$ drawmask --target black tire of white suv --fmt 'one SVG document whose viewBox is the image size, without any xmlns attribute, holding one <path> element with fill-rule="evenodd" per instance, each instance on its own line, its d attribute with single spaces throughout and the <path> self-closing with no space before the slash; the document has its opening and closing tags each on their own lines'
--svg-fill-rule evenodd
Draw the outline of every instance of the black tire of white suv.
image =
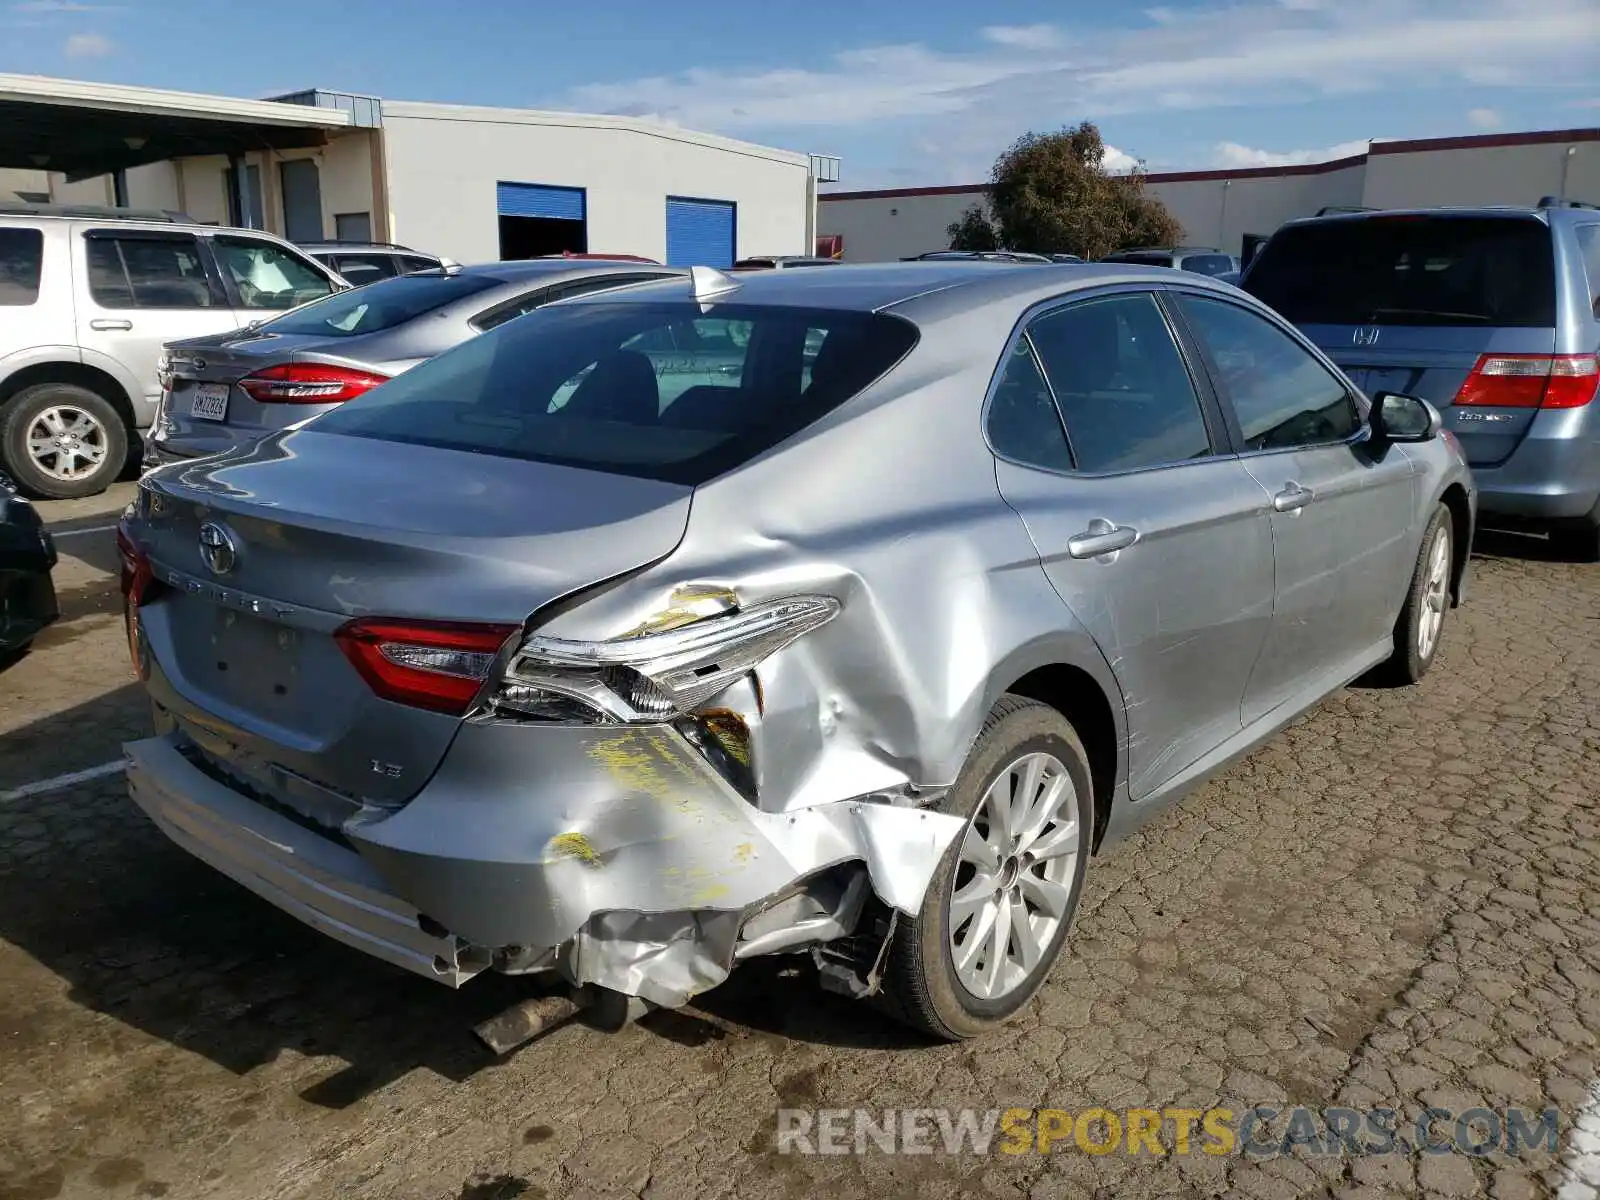
<svg viewBox="0 0 1600 1200">
<path fill-rule="evenodd" d="M 26 493 L 39 499 L 69 499 L 99 494 L 120 476 L 128 455 L 128 434 L 122 417 L 103 396 L 79 385 L 51 382 L 26 387 L 0 406 L 0 464 Z M 45 454 L 34 448 L 43 433 L 61 441 Z M 77 472 L 70 472 L 63 464 L 91 463 Z"/>
</svg>

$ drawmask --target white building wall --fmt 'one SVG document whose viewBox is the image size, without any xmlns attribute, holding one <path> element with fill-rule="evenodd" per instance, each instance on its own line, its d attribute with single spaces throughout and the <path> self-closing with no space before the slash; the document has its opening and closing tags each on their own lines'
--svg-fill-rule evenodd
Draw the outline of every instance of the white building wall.
<svg viewBox="0 0 1600 1200">
<path fill-rule="evenodd" d="M 951 188 L 909 193 L 867 193 L 859 197 L 829 199 L 826 193 L 819 197 L 817 231 L 820 235 L 837 235 L 843 238 L 843 258 L 845 262 L 891 261 L 949 247 L 948 226 L 960 219 L 969 207 L 986 202 L 982 188 Z"/>
<path fill-rule="evenodd" d="M 50 178 L 48 172 L 39 170 L 0 168 L 0 201 L 11 202 L 19 199 L 22 193 L 41 194 L 48 195 L 50 191 Z"/>
<path fill-rule="evenodd" d="M 1542 196 L 1562 194 L 1565 167 L 1565 198 L 1600 203 L 1600 140 L 1577 140 L 1506 146 L 1468 146 L 1397 153 L 1380 151 L 1371 155 L 1367 168 L 1365 204 L 1375 207 L 1415 207 L 1446 203 L 1469 205 L 1534 205 Z"/>
<path fill-rule="evenodd" d="M 1363 164 L 1358 162 L 1336 171 L 1255 176 L 1238 174 L 1230 178 L 1152 178 L 1146 192 L 1161 201 L 1183 226 L 1185 243 L 1215 247 L 1231 254 L 1239 254 L 1244 234 L 1269 234 L 1287 219 L 1313 214 L 1326 205 L 1362 205 Z"/>
<path fill-rule="evenodd" d="M 592 252 L 632 253 L 665 260 L 665 206 L 668 195 L 735 202 L 737 255 L 809 253 L 809 159 L 805 156 L 627 119 L 385 101 L 384 142 L 392 239 L 466 262 L 497 260 L 499 253 L 495 184 L 499 181 L 586 188 L 588 245 Z"/>
</svg>

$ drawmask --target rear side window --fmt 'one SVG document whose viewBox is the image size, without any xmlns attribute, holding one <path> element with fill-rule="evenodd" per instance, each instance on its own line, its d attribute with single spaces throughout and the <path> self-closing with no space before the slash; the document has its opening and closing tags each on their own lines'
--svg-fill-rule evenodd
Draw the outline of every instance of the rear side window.
<svg viewBox="0 0 1600 1200">
<path fill-rule="evenodd" d="M 1576 227 L 1576 237 L 1584 265 L 1593 313 L 1596 319 L 1600 319 L 1600 224 L 1584 224 Z"/>
<path fill-rule="evenodd" d="M 1184 309 L 1215 364 L 1222 388 L 1233 404 L 1246 445 L 1253 450 L 1275 450 L 1340 442 L 1356 434 L 1361 417 L 1345 384 L 1296 341 L 1265 318 L 1237 305 L 1184 293 L 1180 298 Z"/>
<path fill-rule="evenodd" d="M 1104 261 L 1123 264 L 1171 267 L 1172 263 L 1172 255 L 1165 253 L 1147 253 L 1126 252 L 1108 256 Z"/>
<path fill-rule="evenodd" d="M 498 284 L 497 280 L 484 276 L 436 274 L 392 277 L 357 289 L 338 292 L 268 322 L 262 327 L 275 333 L 316 335 L 325 337 L 358 336 L 393 328 L 449 303 L 474 295 Z"/>
<path fill-rule="evenodd" d="M 1547 328 L 1555 325 L 1555 286 L 1551 233 L 1543 221 L 1519 217 L 1463 217 L 1398 214 L 1285 227 L 1274 235 L 1253 263 L 1243 286 L 1295 324 L 1321 324 Z"/>
<path fill-rule="evenodd" d="M 91 296 L 102 308 L 192 309 L 225 306 L 208 280 L 196 239 L 189 237 L 130 237 L 95 233 L 86 237 L 88 275 Z"/>
<path fill-rule="evenodd" d="M 317 420 L 316 430 L 553 463 L 694 485 L 741 464 L 845 403 L 894 366 L 916 343 L 916 328 L 901 318 L 872 313 L 747 305 L 718 305 L 708 313 L 693 303 L 596 303 L 546 306 L 438 356 Z"/>
<path fill-rule="evenodd" d="M 340 255 L 333 258 L 332 267 L 349 282 L 357 287 L 393 276 L 396 272 L 394 261 L 387 255 Z"/>
<path fill-rule="evenodd" d="M 0 307 L 31 306 L 38 298 L 42 273 L 43 239 L 41 230 L 26 228 L 0 228 Z"/>
<path fill-rule="evenodd" d="M 991 400 L 986 425 L 991 446 L 1002 457 L 1033 466 L 1062 471 L 1072 470 L 1072 458 L 1059 414 L 1030 342 L 1023 337 L 1011 353 Z"/>
<path fill-rule="evenodd" d="M 1077 469 L 1088 472 L 1128 471 L 1209 456 L 1213 450 L 1193 383 L 1155 298 L 1147 292 L 1079 303 L 1037 319 L 1028 330 L 1059 406 Z"/>
</svg>

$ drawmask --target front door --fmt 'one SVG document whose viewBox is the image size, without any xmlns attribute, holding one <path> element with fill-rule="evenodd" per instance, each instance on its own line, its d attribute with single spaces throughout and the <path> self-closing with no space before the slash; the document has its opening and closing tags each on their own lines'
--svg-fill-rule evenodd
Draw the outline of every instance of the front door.
<svg viewBox="0 0 1600 1200">
<path fill-rule="evenodd" d="M 99 355 L 122 365 L 140 389 L 133 397 L 138 425 L 148 424 L 160 395 L 156 365 L 167 342 L 233 329 L 237 323 L 219 281 L 207 265 L 196 236 L 174 232 L 114 229 L 90 229 L 74 243 L 75 272 L 87 285 L 75 312 L 79 343 L 89 355 Z"/>
<path fill-rule="evenodd" d="M 1181 307 L 1212 365 L 1228 419 L 1244 452 L 1239 460 L 1269 495 L 1276 568 L 1276 609 L 1271 631 L 1246 693 L 1243 718 L 1247 724 L 1313 689 L 1327 690 L 1327 676 L 1344 673 L 1392 634 L 1418 545 L 1412 462 L 1400 446 L 1373 454 L 1359 404 L 1347 384 L 1295 336 L 1256 311 L 1218 297 L 1181 292 Z"/>
<path fill-rule="evenodd" d="M 1122 690 L 1127 713 L 1130 792 L 1137 799 L 1149 794 L 1241 729 L 1241 697 L 1271 622 L 1273 582 L 1272 544 L 1265 494 L 1237 458 L 1227 456 L 1217 414 L 1201 397 L 1153 293 L 1135 290 L 1072 303 L 1034 319 L 1008 361 L 986 419 L 1002 495 L 1024 520 L 1056 592 L 1099 644 Z"/>
</svg>

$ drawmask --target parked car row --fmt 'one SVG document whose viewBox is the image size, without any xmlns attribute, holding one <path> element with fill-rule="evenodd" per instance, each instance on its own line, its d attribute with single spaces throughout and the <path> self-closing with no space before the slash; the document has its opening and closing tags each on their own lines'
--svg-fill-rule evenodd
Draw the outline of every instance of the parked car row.
<svg viewBox="0 0 1600 1200">
<path fill-rule="evenodd" d="M 620 1011 L 684 1003 L 754 956 L 808 954 L 827 988 L 868 998 L 942 1039 L 981 1035 L 1024 1007 L 1064 946 L 1092 857 L 1364 671 L 1413 682 L 1431 667 L 1467 571 L 1477 492 L 1461 447 L 1426 400 L 1391 389 L 1369 397 L 1299 330 L 1257 299 L 1198 274 L 1117 263 L 1061 271 L 949 260 L 818 270 L 688 271 L 620 286 L 618 265 L 556 280 L 557 263 L 455 268 L 399 276 L 170 353 L 169 445 L 239 419 L 208 456 L 147 473 L 119 529 L 130 653 L 153 704 L 155 735 L 127 746 L 131 796 L 179 845 L 302 920 L 361 951 L 455 986 L 486 970 L 537 976 Z M 362 373 L 350 396 L 306 422 L 266 421 L 261 411 L 287 398 L 326 403 L 334 365 Z M 583 289 L 477 331 L 473 316 L 569 280 Z"/>
<path fill-rule="evenodd" d="M 58 618 L 59 612 L 51 574 L 58 557 L 52 536 L 44 527 L 38 514 L 9 477 L 0 472 L 0 665 L 6 664 L 29 646 L 35 636 Z"/>
</svg>

